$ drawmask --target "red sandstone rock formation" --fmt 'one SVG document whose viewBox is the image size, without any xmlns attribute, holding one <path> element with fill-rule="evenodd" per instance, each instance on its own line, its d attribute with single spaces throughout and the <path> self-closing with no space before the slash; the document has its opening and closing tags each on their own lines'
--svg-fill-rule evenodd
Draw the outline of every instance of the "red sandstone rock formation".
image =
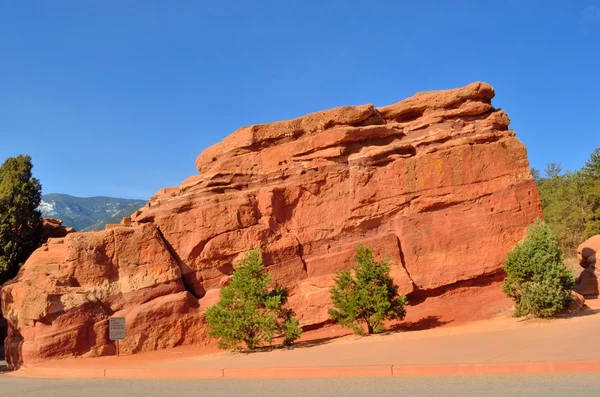
<svg viewBox="0 0 600 397">
<path fill-rule="evenodd" d="M 2 290 L 3 311 L 11 326 L 6 348 L 13 366 L 51 357 L 112 354 L 112 345 L 106 338 L 107 317 L 124 314 L 128 319 L 128 335 L 122 350 L 131 353 L 205 341 L 202 311 L 218 299 L 218 289 L 227 283 L 233 265 L 247 249 L 261 246 L 268 269 L 276 281 L 290 288 L 290 301 L 303 326 L 315 326 L 328 320 L 329 292 L 336 271 L 353 265 L 352 257 L 358 244 L 370 244 L 378 256 L 389 255 L 393 264 L 392 271 L 401 292 L 415 298 L 413 302 L 427 305 L 425 297 L 449 293 L 455 288 L 500 281 L 505 254 L 522 238 L 528 225 L 541 214 L 538 192 L 530 172 L 525 147 L 515 137 L 505 113 L 492 107 L 493 88 L 485 83 L 475 83 L 460 89 L 422 93 L 396 104 L 377 109 L 370 105 L 337 108 L 286 121 L 241 128 L 218 144 L 206 149 L 195 161 L 200 174 L 186 179 L 180 187 L 163 189 L 125 223 L 129 225 L 102 232 L 78 233 L 49 243 L 31 256 L 20 275 Z M 485 305 L 474 299 L 463 304 Z"/>
<path fill-rule="evenodd" d="M 563 312 L 567 314 L 577 313 L 581 312 L 584 308 L 586 308 L 584 296 L 574 291 L 571 291 L 572 302 L 571 303 Z"/>
<path fill-rule="evenodd" d="M 578 247 L 577 253 L 580 264 L 584 269 L 578 278 L 574 290 L 580 294 L 587 298 L 593 298 L 598 297 L 600 288 L 600 283 L 598 280 L 598 266 L 600 263 L 600 253 L 600 235 L 596 235 L 587 240 Z"/>
<path fill-rule="evenodd" d="M 41 245 L 47 242 L 49 238 L 61 238 L 67 235 L 76 231 L 73 227 L 67 227 L 62 225 L 62 220 L 50 218 L 43 218 L 42 222 L 43 230 L 42 234 Z"/>
<path fill-rule="evenodd" d="M 179 267 L 154 225 L 143 225 L 135 228 L 120 228 L 107 231 L 69 234 L 66 238 L 52 238 L 31 255 L 16 279 L 4 285 L 2 292 L 2 310 L 10 326 L 5 344 L 7 360 L 13 367 L 47 358 L 65 356 L 93 356 L 115 354 L 115 345 L 107 339 L 108 317 L 126 317 L 128 338 L 120 344 L 120 352 L 125 354 L 171 347 L 184 343 L 199 343 L 205 336 L 197 300 L 184 288 Z"/>
<path fill-rule="evenodd" d="M 42 218 L 42 233 L 41 240 L 39 245 L 43 245 L 47 242 L 49 238 L 57 238 L 64 237 L 68 234 L 75 232 L 75 229 L 71 227 L 66 227 L 62 225 L 62 221 L 58 219 L 48 218 Z M 4 319 L 0 309 L 0 350 L 4 349 L 3 348 L 3 343 L 2 343 L 7 335 L 7 323 L 5 319 Z"/>
</svg>

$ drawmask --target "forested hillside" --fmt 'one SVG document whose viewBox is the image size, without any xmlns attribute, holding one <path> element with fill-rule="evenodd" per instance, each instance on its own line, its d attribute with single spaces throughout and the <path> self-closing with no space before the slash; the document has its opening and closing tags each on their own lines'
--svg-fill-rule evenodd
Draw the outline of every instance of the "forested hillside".
<svg viewBox="0 0 600 397">
<path fill-rule="evenodd" d="M 548 164 L 542 177 L 539 171 L 532 170 L 540 191 L 544 217 L 545 221 L 554 231 L 558 235 L 562 249 L 569 258 L 576 255 L 577 246 L 590 237 L 600 233 L 600 147 L 595 149 L 586 163 L 580 170 L 563 172 L 560 164 L 555 162 Z"/>
<path fill-rule="evenodd" d="M 64 194 L 44 194 L 39 209 L 44 217 L 57 218 L 61 219 L 64 225 L 72 227 L 79 231 L 103 230 L 107 223 L 118 223 L 122 218 L 130 215 L 145 204 L 145 201 L 140 200 L 105 197 L 76 197 Z"/>
</svg>

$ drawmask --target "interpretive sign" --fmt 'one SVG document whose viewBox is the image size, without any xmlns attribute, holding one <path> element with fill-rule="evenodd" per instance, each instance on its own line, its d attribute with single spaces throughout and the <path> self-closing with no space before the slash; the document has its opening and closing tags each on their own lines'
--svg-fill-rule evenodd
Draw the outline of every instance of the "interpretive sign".
<svg viewBox="0 0 600 397">
<path fill-rule="evenodd" d="M 109 339 L 113 341 L 117 340 L 121 340 L 125 339 L 125 318 L 118 317 L 120 318 L 109 318 Z"/>
</svg>

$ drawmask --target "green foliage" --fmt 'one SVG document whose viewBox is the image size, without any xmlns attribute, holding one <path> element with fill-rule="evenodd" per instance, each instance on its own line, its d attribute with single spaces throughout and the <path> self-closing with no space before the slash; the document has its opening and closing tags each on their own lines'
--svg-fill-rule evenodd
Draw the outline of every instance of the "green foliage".
<svg viewBox="0 0 600 397">
<path fill-rule="evenodd" d="M 346 270 L 339 273 L 335 281 L 335 285 L 331 291 L 332 302 L 335 308 L 329 309 L 330 318 L 351 329 L 356 333 L 363 334 L 362 323 L 366 324 L 368 334 L 384 331 L 384 320 L 403 319 L 406 313 L 405 307 L 408 303 L 406 296 L 398 296 L 398 289 L 390 275 L 390 267 L 389 260 L 375 261 L 373 253 L 369 247 L 361 245 L 357 249 L 355 257 L 356 264 L 350 271 Z"/>
<path fill-rule="evenodd" d="M 545 169 L 545 173 L 548 178 L 551 178 L 559 176 L 562 172 L 562 167 L 559 163 L 553 162 L 547 165 Z"/>
<path fill-rule="evenodd" d="M 532 176 L 535 182 L 539 184 L 542 179 L 539 170 L 535 169 L 536 168 L 531 168 L 531 170 Z"/>
<path fill-rule="evenodd" d="M 544 219 L 557 236 L 561 249 L 570 257 L 575 256 L 577 246 L 582 242 L 593 235 L 600 234 L 600 147 L 592 153 L 588 161 L 580 171 L 563 173 L 560 165 L 553 163 L 549 164 L 544 178 L 540 178 L 538 172 L 536 180 L 541 196 Z"/>
<path fill-rule="evenodd" d="M 584 184 L 580 174 L 568 172 L 563 175 L 544 179 L 538 186 L 540 192 L 544 217 L 547 224 L 553 229 L 559 240 L 561 248 L 571 256 L 575 255 L 576 249 L 579 244 L 584 241 L 583 235 L 586 227 L 586 219 L 589 211 L 584 199 Z"/>
<path fill-rule="evenodd" d="M 299 337 L 302 332 L 292 310 L 284 308 L 288 297 L 286 289 L 276 286 L 270 289 L 271 277 L 264 272 L 263 259 L 259 248 L 248 252 L 236 267 L 230 284 L 221 290 L 219 302 L 207 310 L 206 317 L 211 336 L 219 339 L 219 347 L 223 349 L 240 349 L 242 341 L 248 349 L 252 350 L 266 342 L 271 343 L 273 339 L 279 335 L 283 336 L 283 344 L 288 347 Z"/>
<path fill-rule="evenodd" d="M 41 186 L 38 180 L 32 177 L 32 168 L 31 157 L 26 155 L 20 155 L 13 158 L 8 158 L 0 168 L 0 284 L 14 277 L 18 270 L 35 248 L 40 239 L 42 228 L 40 212 L 36 208 L 40 205 L 41 195 Z"/>
<path fill-rule="evenodd" d="M 597 148 L 592 154 L 584 166 L 581 172 L 582 176 L 582 182 L 585 187 L 583 194 L 583 199 L 588 211 L 584 233 L 583 235 L 586 239 L 592 236 L 600 233 L 600 148 Z"/>
<path fill-rule="evenodd" d="M 514 300 L 516 304 L 515 316 L 519 317 L 523 316 L 546 317 L 552 316 L 569 305 L 571 301 L 570 291 L 576 282 L 573 275 L 564 264 L 564 256 L 558 244 L 558 240 L 548 225 L 538 220 L 528 230 L 524 241 L 516 246 L 508 255 L 504 265 L 507 276 L 503 285 L 503 290 L 507 296 Z"/>
<path fill-rule="evenodd" d="M 281 329 L 283 333 L 283 345 L 287 347 L 292 346 L 295 341 L 299 338 L 302 332 L 302 329 L 299 325 L 299 321 L 293 317 L 294 312 L 288 309 L 279 317 L 283 319 L 283 321 L 281 324 Z"/>
<path fill-rule="evenodd" d="M 591 154 L 590 158 L 586 163 L 583 168 L 583 173 L 592 178 L 600 178 L 600 147 L 595 149 L 593 153 Z"/>
</svg>

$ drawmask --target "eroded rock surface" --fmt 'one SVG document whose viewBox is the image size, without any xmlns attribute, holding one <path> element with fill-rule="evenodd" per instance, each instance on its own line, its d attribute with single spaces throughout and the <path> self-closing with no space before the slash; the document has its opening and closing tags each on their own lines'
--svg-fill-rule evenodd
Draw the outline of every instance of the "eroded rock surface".
<svg viewBox="0 0 600 397">
<path fill-rule="evenodd" d="M 198 301 L 184 289 L 179 266 L 154 225 L 143 225 L 132 228 L 120 228 L 107 231 L 69 234 L 66 238 L 52 238 L 32 254 L 17 277 L 2 287 L 2 311 L 9 324 L 8 336 L 5 343 L 6 357 L 11 366 L 16 367 L 49 358 L 69 356 L 94 356 L 115 354 L 115 343 L 108 340 L 108 317 L 125 317 L 128 325 L 126 338 L 120 345 L 121 352 L 132 353 L 176 346 L 180 344 L 200 342 L 204 336 Z"/>
<path fill-rule="evenodd" d="M 187 179 L 178 187 L 162 189 L 126 222 L 131 228 L 118 227 L 104 232 L 71 234 L 63 242 L 53 241 L 34 253 L 17 279 L 3 289 L 3 310 L 11 325 L 10 347 L 21 342 L 24 361 L 54 356 L 111 354 L 105 336 L 106 318 L 119 312 L 129 317 L 134 329 L 126 352 L 157 349 L 183 343 L 200 343 L 206 337 L 201 311 L 218 300 L 218 289 L 227 283 L 235 262 L 250 248 L 261 246 L 267 267 L 276 281 L 290 288 L 290 301 L 304 327 L 318 325 L 328 320 L 329 292 L 336 271 L 352 266 L 354 251 L 359 244 L 370 244 L 378 256 L 390 255 L 392 271 L 401 291 L 426 305 L 426 295 L 439 296 L 466 281 L 472 285 L 501 276 L 503 259 L 536 217 L 542 217 L 538 192 L 531 175 L 524 145 L 517 140 L 505 112 L 492 107 L 493 88 L 485 83 L 475 83 L 460 89 L 421 93 L 396 104 L 380 108 L 369 105 L 331 109 L 292 120 L 242 128 L 200 154 L 195 164 L 200 173 Z M 486 302 L 475 301 L 463 303 L 482 308 Z"/>
<path fill-rule="evenodd" d="M 327 318 L 328 290 L 335 272 L 350 265 L 354 250 L 361 243 L 371 244 L 378 253 L 390 255 L 394 264 L 394 273 L 403 293 L 432 289 L 498 272 L 507 252 L 523 235 L 524 230 L 534 218 L 541 216 L 538 193 L 530 174 L 525 147 L 515 137 L 505 113 L 492 107 L 493 88 L 485 83 L 475 83 L 461 89 L 422 93 L 397 104 L 377 109 L 370 105 L 337 108 L 288 121 L 242 128 L 202 153 L 195 162 L 200 174 L 189 178 L 179 187 L 162 190 L 131 218 L 135 222 L 156 224 L 184 262 L 184 279 L 195 295 L 201 297 L 208 291 L 219 287 L 219 280 L 231 272 L 231 264 L 244 250 L 260 245 L 276 279 L 294 290 L 292 300 L 299 310 L 304 326 Z"/>
<path fill-rule="evenodd" d="M 72 227 L 67 227 L 62 224 L 62 220 L 58 219 L 48 218 L 42 218 L 42 230 L 41 245 L 47 242 L 49 238 L 61 238 L 66 236 L 69 234 L 77 231 Z"/>
</svg>

